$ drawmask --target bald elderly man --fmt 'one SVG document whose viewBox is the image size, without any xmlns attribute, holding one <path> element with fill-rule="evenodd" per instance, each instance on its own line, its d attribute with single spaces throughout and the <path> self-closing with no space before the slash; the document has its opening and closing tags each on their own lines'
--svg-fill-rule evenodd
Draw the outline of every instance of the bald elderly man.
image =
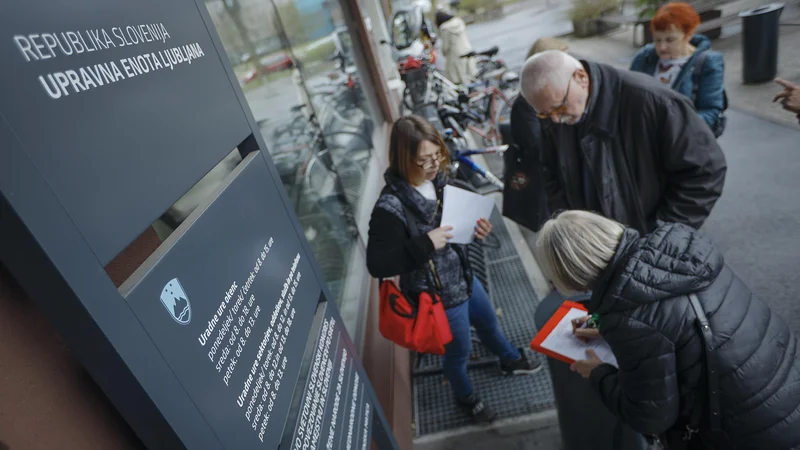
<svg viewBox="0 0 800 450">
<path fill-rule="evenodd" d="M 578 60 L 561 51 L 551 50 L 534 55 L 526 61 L 521 74 L 522 95 L 540 119 L 548 119 L 553 123 L 544 128 L 541 155 L 544 183 L 550 211 L 577 209 L 594 211 L 645 233 L 652 231 L 658 221 L 679 222 L 700 229 L 722 192 L 727 168 L 724 155 L 709 127 L 699 117 L 688 99 L 646 75 L 618 70 L 607 65 Z"/>
</svg>

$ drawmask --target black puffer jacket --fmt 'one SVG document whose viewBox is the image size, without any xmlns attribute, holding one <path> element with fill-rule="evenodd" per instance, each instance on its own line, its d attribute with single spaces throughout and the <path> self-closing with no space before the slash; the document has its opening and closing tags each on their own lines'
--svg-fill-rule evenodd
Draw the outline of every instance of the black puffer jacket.
<svg viewBox="0 0 800 450">
<path fill-rule="evenodd" d="M 471 295 L 472 273 L 462 245 L 448 244 L 437 252 L 426 233 L 440 226 L 442 212 L 441 201 L 446 180 L 445 175 L 441 174 L 433 181 L 440 201 L 427 200 L 411 185 L 389 170 L 385 175 L 386 185 L 373 210 L 369 230 L 369 239 L 367 249 L 367 266 L 371 275 L 377 278 L 388 278 L 400 275 L 400 289 L 411 298 L 417 298 L 420 292 L 432 292 L 427 262 L 432 259 L 442 286 L 440 294 L 445 309 L 456 306 L 468 300 Z M 419 236 L 411 238 L 407 225 L 403 205 L 407 206 L 417 221 Z"/>
<path fill-rule="evenodd" d="M 688 420 L 697 395 L 706 396 L 705 362 L 701 336 L 695 323 L 695 314 L 688 299 L 690 292 L 697 295 L 709 319 L 714 336 L 713 344 L 719 363 L 719 392 L 723 433 L 715 448 L 772 450 L 787 449 L 800 445 L 800 365 L 797 339 L 784 322 L 753 294 L 723 261 L 723 256 L 711 242 L 687 226 L 667 223 L 642 239 L 632 228 L 626 231 L 614 257 L 593 292 L 588 309 L 600 315 L 600 331 L 615 353 L 620 370 L 604 363 L 593 370 L 590 379 L 609 409 L 634 429 L 644 434 L 661 433 Z M 707 423 L 701 423 L 701 434 L 708 438 Z"/>
</svg>

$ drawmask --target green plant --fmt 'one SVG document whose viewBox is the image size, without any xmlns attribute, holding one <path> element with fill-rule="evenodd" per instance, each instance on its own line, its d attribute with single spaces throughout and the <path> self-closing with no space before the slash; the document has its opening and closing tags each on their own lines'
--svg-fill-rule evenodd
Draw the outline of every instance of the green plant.
<svg viewBox="0 0 800 450">
<path fill-rule="evenodd" d="M 648 18 L 654 16 L 657 11 L 662 5 L 666 4 L 670 0 L 636 0 L 636 5 L 639 12 L 638 13 L 640 18 Z"/>
<path fill-rule="evenodd" d="M 569 12 L 569 16 L 572 21 L 579 21 L 599 18 L 602 14 L 620 7 L 620 0 L 575 0 Z"/>
</svg>

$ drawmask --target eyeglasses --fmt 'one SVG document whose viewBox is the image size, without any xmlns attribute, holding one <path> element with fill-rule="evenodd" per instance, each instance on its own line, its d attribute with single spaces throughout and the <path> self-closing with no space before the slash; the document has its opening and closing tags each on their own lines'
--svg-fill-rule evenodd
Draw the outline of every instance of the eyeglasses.
<svg viewBox="0 0 800 450">
<path fill-rule="evenodd" d="M 415 162 L 417 166 L 423 169 L 430 169 L 434 168 L 441 163 L 442 159 L 442 155 L 440 152 L 436 152 L 431 158 L 427 158 L 424 162 L 418 162 L 420 161 Z"/>
<path fill-rule="evenodd" d="M 566 112 L 567 105 L 570 87 L 572 78 L 570 77 L 567 88 L 566 93 L 563 100 L 561 104 L 550 111 L 546 113 L 538 113 L 537 111 L 536 117 L 540 119 L 546 119 L 552 117 L 554 114 L 559 116 Z"/>
</svg>

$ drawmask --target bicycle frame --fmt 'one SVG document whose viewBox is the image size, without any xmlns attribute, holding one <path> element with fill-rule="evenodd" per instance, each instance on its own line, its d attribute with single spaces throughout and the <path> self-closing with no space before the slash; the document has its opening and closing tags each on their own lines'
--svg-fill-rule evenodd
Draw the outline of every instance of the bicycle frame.
<svg viewBox="0 0 800 450">
<path fill-rule="evenodd" d="M 470 159 L 469 156 L 479 154 L 501 153 L 506 151 L 509 146 L 507 145 L 503 145 L 499 146 L 493 146 L 482 149 L 464 150 L 453 149 L 451 156 L 451 160 L 455 160 L 457 163 L 452 165 L 452 170 L 457 171 L 459 164 L 463 164 L 473 171 L 485 178 L 493 185 L 500 189 L 504 189 L 504 183 L 499 178 Z"/>
<path fill-rule="evenodd" d="M 489 130 L 483 131 L 473 124 L 468 125 L 468 129 L 477 134 L 492 145 L 497 145 L 502 138 L 498 123 L 499 110 L 498 107 L 498 97 L 507 107 L 511 108 L 512 104 L 510 101 L 500 89 L 494 86 L 490 86 L 480 91 L 477 91 L 469 95 L 470 99 L 468 104 L 473 105 L 483 100 L 489 95 L 489 103 L 482 113 L 489 121 Z"/>
</svg>

